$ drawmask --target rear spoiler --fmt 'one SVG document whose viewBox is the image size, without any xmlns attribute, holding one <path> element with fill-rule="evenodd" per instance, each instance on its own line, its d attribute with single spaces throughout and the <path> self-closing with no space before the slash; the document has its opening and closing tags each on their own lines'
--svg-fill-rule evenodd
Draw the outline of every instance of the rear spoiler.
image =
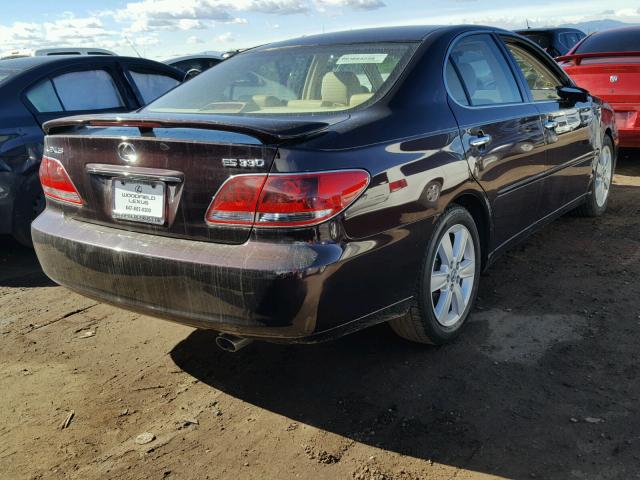
<svg viewBox="0 0 640 480">
<path fill-rule="evenodd" d="M 595 58 L 618 57 L 640 57 L 640 51 L 631 51 L 629 52 L 607 52 L 585 53 L 580 54 L 580 53 L 564 55 L 555 58 L 556 62 L 567 61 L 573 61 L 576 65 L 580 65 L 583 59 Z"/>
<path fill-rule="evenodd" d="M 271 119 L 266 122 L 262 119 L 252 121 L 246 118 L 236 119 L 224 116 L 224 120 L 218 117 L 209 117 L 201 119 L 195 119 L 191 117 L 169 116 L 165 117 L 155 116 L 151 117 L 139 114 L 105 115 L 83 115 L 51 120 L 44 123 L 43 128 L 45 134 L 50 135 L 61 133 L 79 127 L 134 127 L 139 129 L 141 133 L 149 133 L 155 128 L 185 128 L 231 132 L 249 135 L 265 143 L 272 143 L 308 137 L 325 131 L 330 124 L 318 121 L 289 122 Z M 264 128 L 268 126 L 272 129 Z"/>
</svg>

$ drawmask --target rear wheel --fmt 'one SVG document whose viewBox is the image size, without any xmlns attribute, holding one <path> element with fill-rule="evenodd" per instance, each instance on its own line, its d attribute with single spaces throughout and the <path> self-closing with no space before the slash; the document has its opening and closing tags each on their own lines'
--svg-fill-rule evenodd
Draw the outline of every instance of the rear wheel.
<svg viewBox="0 0 640 480">
<path fill-rule="evenodd" d="M 17 194 L 15 201 L 12 233 L 14 238 L 20 243 L 25 246 L 32 247 L 31 233 L 30 229 L 32 221 L 44 210 L 45 204 L 45 200 L 39 179 L 38 174 L 31 174 L 23 183 Z"/>
<path fill-rule="evenodd" d="M 458 205 L 447 208 L 438 222 L 424 257 L 420 276 L 411 308 L 406 316 L 391 321 L 391 326 L 398 335 L 412 341 L 439 345 L 453 341 L 458 336 L 468 317 L 476 298 L 481 266 L 481 252 L 477 227 L 470 212 Z"/>
<path fill-rule="evenodd" d="M 615 166 L 615 151 L 611 139 L 605 135 L 602 148 L 595 165 L 594 172 L 594 176 L 590 191 L 585 203 L 576 209 L 577 213 L 582 216 L 593 217 L 601 216 L 606 210 Z"/>
</svg>

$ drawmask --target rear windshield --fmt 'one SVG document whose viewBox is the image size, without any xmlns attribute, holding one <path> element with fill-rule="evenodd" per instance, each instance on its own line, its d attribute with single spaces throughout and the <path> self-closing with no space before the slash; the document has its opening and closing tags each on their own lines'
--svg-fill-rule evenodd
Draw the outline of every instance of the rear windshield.
<svg viewBox="0 0 640 480">
<path fill-rule="evenodd" d="M 416 44 L 410 43 L 405 44 L 394 43 L 390 44 L 362 44 L 264 49 L 239 54 L 192 79 L 146 107 L 145 112 L 166 112 L 253 115 L 262 115 L 323 113 L 348 110 L 377 99 L 386 93 L 403 69 L 414 50 Z"/>
<path fill-rule="evenodd" d="M 548 48 L 552 45 L 551 36 L 547 34 L 542 33 L 524 32 L 520 32 L 521 35 L 525 36 L 538 45 L 544 49 Z"/>
<path fill-rule="evenodd" d="M 594 34 L 586 38 L 578 47 L 574 53 L 599 53 L 622 52 L 633 52 L 640 51 L 640 29 L 639 28 L 629 29 L 606 31 Z"/>
</svg>

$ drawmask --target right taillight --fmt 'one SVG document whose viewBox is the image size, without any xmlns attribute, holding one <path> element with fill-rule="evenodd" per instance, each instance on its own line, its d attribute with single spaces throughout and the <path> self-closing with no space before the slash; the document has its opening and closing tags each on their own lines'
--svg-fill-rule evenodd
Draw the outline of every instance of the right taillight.
<svg viewBox="0 0 640 480">
<path fill-rule="evenodd" d="M 323 222 L 343 211 L 356 200 L 369 184 L 369 174 L 363 170 L 345 170 L 341 171 L 287 174 L 253 175 L 242 175 L 230 178 L 220 189 L 214 198 L 206 214 L 206 222 L 211 225 L 230 225 L 266 227 L 298 227 L 315 225 Z"/>
<path fill-rule="evenodd" d="M 48 197 L 63 202 L 75 205 L 82 205 L 83 201 L 79 193 L 73 184 L 68 174 L 59 160 L 44 156 L 40 165 L 39 174 L 44 193 Z"/>
</svg>

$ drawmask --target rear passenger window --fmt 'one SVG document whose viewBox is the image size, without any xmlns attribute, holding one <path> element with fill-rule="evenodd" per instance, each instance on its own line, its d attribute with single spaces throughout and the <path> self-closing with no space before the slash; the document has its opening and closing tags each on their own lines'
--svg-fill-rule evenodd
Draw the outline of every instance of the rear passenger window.
<svg viewBox="0 0 640 480">
<path fill-rule="evenodd" d="M 156 99 L 179 84 L 179 81 L 169 76 L 157 73 L 142 72 L 131 70 L 130 73 L 132 78 L 142 97 L 143 102 L 147 104 Z"/>
<path fill-rule="evenodd" d="M 49 79 L 40 82 L 27 91 L 26 96 L 29 101 L 36 109 L 39 113 L 52 112 L 63 112 L 64 110 L 54 90 L 53 85 Z"/>
<path fill-rule="evenodd" d="M 27 98 L 40 113 L 65 112 L 116 109 L 125 106 L 111 74 L 104 70 L 88 70 L 67 73 L 42 81 L 29 89 L 26 94 Z"/>
<path fill-rule="evenodd" d="M 531 92 L 534 101 L 538 102 L 552 100 L 557 100 L 560 98 L 557 92 L 557 87 L 562 86 L 562 82 L 555 73 L 533 54 L 518 46 L 507 42 L 507 47 L 513 56 L 522 72 L 524 77 Z"/>
<path fill-rule="evenodd" d="M 451 60 L 448 60 L 446 68 L 446 80 L 450 95 L 455 101 L 463 105 L 469 105 L 469 102 L 457 72 L 456 72 Z"/>
<path fill-rule="evenodd" d="M 475 106 L 494 105 L 514 103 L 519 103 L 523 101 L 515 79 L 503 55 L 490 35 L 479 34 L 466 37 L 457 44 L 451 53 L 451 60 L 459 71 L 470 98 L 471 105 Z"/>
</svg>

